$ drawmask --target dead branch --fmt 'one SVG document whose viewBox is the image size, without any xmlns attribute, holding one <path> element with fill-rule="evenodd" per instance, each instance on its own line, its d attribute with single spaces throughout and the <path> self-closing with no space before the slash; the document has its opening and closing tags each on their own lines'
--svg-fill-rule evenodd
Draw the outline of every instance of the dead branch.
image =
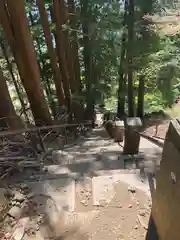
<svg viewBox="0 0 180 240">
<path fill-rule="evenodd" d="M 142 218 L 139 214 L 137 215 L 138 221 L 142 227 L 146 230 L 148 229 L 148 226 L 143 222 Z"/>
<path fill-rule="evenodd" d="M 4 179 L 13 169 L 11 166 L 0 178 L 0 181 Z"/>
<path fill-rule="evenodd" d="M 35 158 L 29 158 L 22 156 L 14 156 L 16 157 L 12 156 L 3 156 L 5 157 L 0 157 L 0 164 L 3 162 L 12 161 L 16 161 L 14 162 L 20 161 L 24 161 L 25 160 L 30 161 L 34 161 L 37 159 Z"/>
</svg>

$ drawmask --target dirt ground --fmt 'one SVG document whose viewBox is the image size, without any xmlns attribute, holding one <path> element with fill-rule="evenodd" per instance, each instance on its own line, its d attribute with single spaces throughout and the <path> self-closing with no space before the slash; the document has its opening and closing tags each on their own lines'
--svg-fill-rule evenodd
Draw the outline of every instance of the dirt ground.
<svg viewBox="0 0 180 240">
<path fill-rule="evenodd" d="M 150 122 L 148 127 L 148 125 L 144 128 L 142 132 L 145 134 L 147 134 L 149 136 L 154 136 L 164 139 L 166 135 L 166 131 L 167 132 L 170 120 L 161 120 L 163 121 L 152 122 L 152 125 Z"/>
<path fill-rule="evenodd" d="M 59 239 L 74 239 L 78 240 L 82 239 L 105 240 L 113 239 L 126 240 L 134 240 L 132 239 L 144 240 L 147 228 L 151 205 L 151 200 L 145 193 L 119 181 L 114 184 L 115 192 L 114 196 L 109 202 L 103 201 L 97 206 L 93 206 L 92 192 L 91 188 L 83 187 L 76 183 L 76 202 L 75 211 L 70 213 L 65 217 L 66 213 L 58 212 L 58 226 L 56 226 L 56 233 L 65 236 Z M 13 211 L 9 211 L 4 222 L 4 227 L 0 239 L 23 240 L 40 239 L 54 239 L 54 232 L 49 232 L 49 225 L 41 225 L 41 216 L 46 213 L 41 211 L 39 207 L 39 203 L 43 204 L 45 196 L 38 197 L 38 196 L 32 199 L 24 214 L 20 217 L 17 209 Z M 26 204 L 27 194 L 25 195 L 22 190 L 8 203 L 17 208 L 22 207 Z M 51 211 L 56 211 L 53 202 L 49 202 Z M 68 219 L 63 230 L 64 222 L 62 220 L 64 217 Z M 36 215 L 32 214 L 32 211 L 36 212 Z"/>
<path fill-rule="evenodd" d="M 151 203 L 149 198 L 145 194 L 138 190 L 134 190 L 133 188 L 129 187 L 130 190 L 128 192 L 128 186 L 122 183 L 118 183 L 116 186 L 116 193 L 114 197 L 108 206 L 101 209 L 99 213 L 88 228 L 88 234 L 90 238 L 95 240 L 102 239 L 111 239 L 128 240 L 135 239 L 144 240 L 146 232 L 148 221 L 150 213 L 150 209 Z"/>
</svg>

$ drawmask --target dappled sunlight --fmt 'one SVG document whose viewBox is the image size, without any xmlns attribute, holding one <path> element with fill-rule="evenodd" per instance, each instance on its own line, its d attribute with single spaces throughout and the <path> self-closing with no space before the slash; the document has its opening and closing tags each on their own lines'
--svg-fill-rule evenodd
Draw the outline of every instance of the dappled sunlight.
<svg viewBox="0 0 180 240">
<path fill-rule="evenodd" d="M 179 1 L 146 1 L 72 0 L 0 0 L 0 187 L 0 240 L 28 240 L 33 239 L 76 240 L 112 240 L 116 239 L 131 240 L 157 240 L 156 227 L 162 240 L 166 239 L 179 240 L 177 219 L 179 215 L 178 209 L 179 197 L 178 183 L 179 155 L 180 79 L 180 26 Z"/>
</svg>

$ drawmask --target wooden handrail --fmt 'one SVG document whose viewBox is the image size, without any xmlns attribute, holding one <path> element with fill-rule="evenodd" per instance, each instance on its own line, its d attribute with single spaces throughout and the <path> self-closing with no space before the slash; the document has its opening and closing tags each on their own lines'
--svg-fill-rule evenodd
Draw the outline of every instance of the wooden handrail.
<svg viewBox="0 0 180 240">
<path fill-rule="evenodd" d="M 81 126 L 81 125 L 88 126 L 89 126 L 93 123 L 89 122 L 84 122 L 86 123 L 67 124 L 55 125 L 51 125 L 39 127 L 25 128 L 16 130 L 8 131 L 9 130 L 0 132 L 0 137 L 4 137 L 12 135 L 15 135 L 27 132 L 35 132 L 43 130 L 54 129 L 70 127 Z"/>
</svg>

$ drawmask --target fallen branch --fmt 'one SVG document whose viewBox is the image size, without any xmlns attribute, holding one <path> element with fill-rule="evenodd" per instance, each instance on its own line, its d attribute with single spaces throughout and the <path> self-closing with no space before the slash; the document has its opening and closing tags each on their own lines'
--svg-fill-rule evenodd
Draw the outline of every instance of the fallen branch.
<svg viewBox="0 0 180 240">
<path fill-rule="evenodd" d="M 0 178 L 0 180 L 3 180 L 13 169 L 13 167 L 10 167 Z"/>
<path fill-rule="evenodd" d="M 29 168 L 33 167 L 34 168 L 38 167 L 39 168 L 40 167 L 40 163 L 38 163 L 34 161 L 26 161 L 28 162 L 22 161 L 24 162 L 19 162 L 18 165 L 19 167 L 24 168 Z"/>
<path fill-rule="evenodd" d="M 21 142 L 18 142 L 8 141 L 2 144 L 2 146 L 11 145 L 9 146 L 18 147 L 25 147 L 25 146 L 30 144 L 31 143 L 28 139 L 27 141 L 23 142 L 25 141 Z"/>
<path fill-rule="evenodd" d="M 22 168 L 33 167 L 40 167 L 40 163 L 38 161 L 38 163 L 34 161 L 21 161 L 23 162 L 16 163 L 6 162 L 0 163 L 0 166 L 1 168 L 6 167 L 12 167 L 20 171 L 21 171 Z"/>
<path fill-rule="evenodd" d="M 4 171 L 6 172 L 0 177 L 0 180 L 2 180 L 14 169 L 18 170 L 19 172 L 23 172 L 21 171 L 25 168 L 36 168 L 40 169 L 40 163 L 34 162 L 30 161 L 32 162 L 27 161 L 27 162 L 22 161 L 24 162 L 21 162 L 17 164 L 10 163 L 6 162 L 3 163 L 3 167 L 2 165 L 1 168 L 8 167 L 10 167 Z"/>
<path fill-rule="evenodd" d="M 34 161 L 38 159 L 34 158 L 29 158 L 22 156 L 7 156 L 3 157 L 0 157 L 0 164 L 4 163 L 2 162 L 15 161 L 23 161 L 25 160 L 30 161 Z"/>
</svg>

